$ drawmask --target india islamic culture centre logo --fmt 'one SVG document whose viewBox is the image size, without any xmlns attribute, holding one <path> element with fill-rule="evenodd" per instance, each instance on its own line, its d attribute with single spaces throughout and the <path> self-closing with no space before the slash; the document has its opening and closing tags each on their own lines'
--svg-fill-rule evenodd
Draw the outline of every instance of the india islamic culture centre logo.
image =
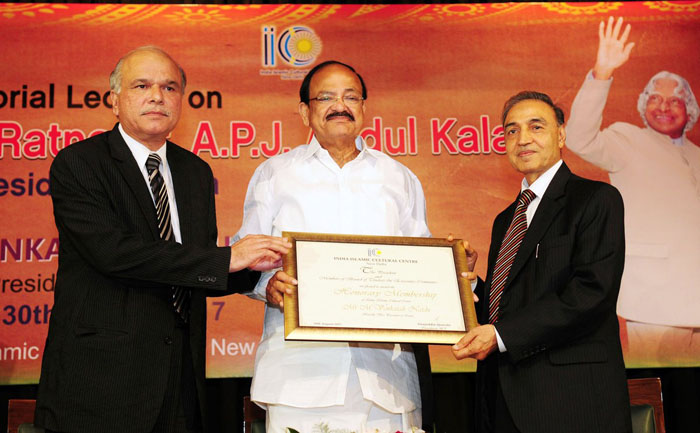
<svg viewBox="0 0 700 433">
<path fill-rule="evenodd" d="M 382 252 L 380 249 L 376 248 L 372 248 L 368 249 L 368 256 L 371 257 L 375 256 L 379 256 L 383 253 Z"/>
<path fill-rule="evenodd" d="M 320 38 L 315 34 L 313 30 L 305 26 L 295 25 L 286 29 L 276 38 L 275 26 L 263 26 L 263 65 L 266 67 L 274 67 L 278 56 L 285 62 L 290 65 L 296 67 L 303 67 L 313 63 L 316 58 L 320 53 L 322 48 L 322 44 Z"/>
</svg>

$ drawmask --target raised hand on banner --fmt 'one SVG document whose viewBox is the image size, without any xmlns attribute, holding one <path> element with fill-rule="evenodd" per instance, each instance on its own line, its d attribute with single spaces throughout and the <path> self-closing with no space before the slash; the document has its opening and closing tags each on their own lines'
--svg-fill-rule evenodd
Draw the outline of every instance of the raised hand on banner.
<svg viewBox="0 0 700 433">
<path fill-rule="evenodd" d="M 602 80 L 608 80 L 616 69 L 628 61 L 630 53 L 636 43 L 626 43 L 632 26 L 628 23 L 620 36 L 620 32 L 622 28 L 623 20 L 620 16 L 616 23 L 614 17 L 610 17 L 607 22 L 601 21 L 599 25 L 599 44 L 596 61 L 593 71 L 594 78 Z"/>
</svg>

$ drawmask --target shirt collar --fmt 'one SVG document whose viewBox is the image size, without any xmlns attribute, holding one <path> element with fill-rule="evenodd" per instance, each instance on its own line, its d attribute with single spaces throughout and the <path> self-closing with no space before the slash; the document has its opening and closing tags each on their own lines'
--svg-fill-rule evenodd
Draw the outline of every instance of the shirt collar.
<svg viewBox="0 0 700 433">
<path fill-rule="evenodd" d="M 646 129 L 652 134 L 656 135 L 656 136 L 665 141 L 670 140 L 674 146 L 685 146 L 686 137 L 685 130 L 680 137 L 676 138 L 672 138 L 668 135 L 657 131 L 647 125 Z"/>
<path fill-rule="evenodd" d="M 563 160 L 560 160 L 538 177 L 538 179 L 530 186 L 524 177 L 521 184 L 521 192 L 528 188 L 535 193 L 537 197 L 542 197 L 546 191 L 554 176 L 563 163 Z"/>
<path fill-rule="evenodd" d="M 140 168 L 144 168 L 148 157 L 151 153 L 157 153 L 160 157 L 163 164 L 163 168 L 167 168 L 167 160 L 166 156 L 167 152 L 167 147 L 165 142 L 157 151 L 154 152 L 127 134 L 123 129 L 120 123 L 118 127 L 122 137 L 126 143 Z"/>
<path fill-rule="evenodd" d="M 677 146 L 682 146 L 684 145 L 685 133 L 682 133 L 684 134 L 677 138 L 671 138 L 672 143 Z"/>
<path fill-rule="evenodd" d="M 314 135 L 305 152 L 302 158 L 304 160 L 310 158 L 318 152 L 323 149 L 317 139 L 315 135 Z M 365 157 L 363 156 L 372 154 L 366 151 L 368 149 L 366 143 L 362 137 L 358 136 L 355 140 L 355 146 L 360 152 L 357 158 Z"/>
</svg>

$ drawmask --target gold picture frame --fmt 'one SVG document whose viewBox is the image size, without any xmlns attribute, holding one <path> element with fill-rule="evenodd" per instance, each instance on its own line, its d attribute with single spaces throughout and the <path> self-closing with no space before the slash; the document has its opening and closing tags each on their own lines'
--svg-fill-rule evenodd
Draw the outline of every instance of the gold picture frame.
<svg viewBox="0 0 700 433">
<path fill-rule="evenodd" d="M 430 238 L 283 232 L 282 236 L 292 242 L 292 248 L 283 258 L 284 271 L 299 281 L 299 286 L 293 295 L 284 295 L 285 340 L 333 341 L 454 344 L 469 330 L 478 326 L 470 282 L 460 274 L 468 270 L 465 251 L 461 240 Z M 421 273 L 419 278 L 403 280 L 401 275 Z M 298 262 L 299 254 L 312 264 Z M 341 273 L 346 272 L 345 276 L 334 276 L 335 271 Z M 365 272 L 378 275 L 365 276 Z"/>
</svg>

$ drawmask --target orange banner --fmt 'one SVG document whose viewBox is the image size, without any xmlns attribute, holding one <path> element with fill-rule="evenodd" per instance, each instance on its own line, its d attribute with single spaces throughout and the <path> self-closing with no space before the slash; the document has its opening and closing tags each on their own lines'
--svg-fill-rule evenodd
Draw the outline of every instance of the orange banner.
<svg viewBox="0 0 700 433">
<path fill-rule="evenodd" d="M 674 71 L 699 87 L 700 2 L 652 2 L 530 3 L 419 5 L 157 5 L 0 3 L 0 56 L 3 70 L 0 82 L 0 207 L 2 214 L 0 241 L 0 384 L 36 383 L 38 378 L 58 262 L 58 242 L 49 192 L 48 169 L 56 153 L 66 146 L 107 129 L 116 123 L 109 104 L 109 75 L 119 57 L 135 47 L 153 44 L 170 53 L 187 70 L 188 82 L 181 120 L 170 139 L 206 160 L 215 171 L 220 246 L 226 244 L 240 226 L 245 188 L 255 168 L 264 160 L 308 141 L 310 131 L 303 126 L 297 113 L 299 81 L 313 65 L 332 58 L 353 65 L 364 78 L 368 89 L 365 137 L 369 145 L 397 158 L 414 172 L 422 182 L 427 200 L 429 225 L 434 237 L 453 235 L 469 239 L 479 252 L 478 273 L 485 275 L 492 219 L 516 197 L 521 179 L 505 159 L 500 113 L 504 100 L 523 89 L 546 91 L 568 113 L 573 99 L 595 61 L 598 44 L 598 23 L 610 15 L 621 16 L 632 25 L 631 40 L 637 42 L 629 62 L 617 71 L 604 114 L 603 127 L 618 121 L 644 126 L 635 108 L 638 95 L 652 75 L 663 69 Z M 262 304 L 239 295 L 209 300 L 207 363 L 209 377 L 250 376 L 262 325 Z M 454 361 L 448 347 L 431 347 L 434 371 L 473 371 L 474 363 Z M 564 159 L 576 174 L 609 182 L 608 173 L 565 150 Z M 700 365 L 700 359 L 672 362 L 667 365 Z M 700 143 L 697 127 L 686 134 L 693 143 Z M 626 358 L 628 366 L 644 365 L 644 359 Z"/>
</svg>

